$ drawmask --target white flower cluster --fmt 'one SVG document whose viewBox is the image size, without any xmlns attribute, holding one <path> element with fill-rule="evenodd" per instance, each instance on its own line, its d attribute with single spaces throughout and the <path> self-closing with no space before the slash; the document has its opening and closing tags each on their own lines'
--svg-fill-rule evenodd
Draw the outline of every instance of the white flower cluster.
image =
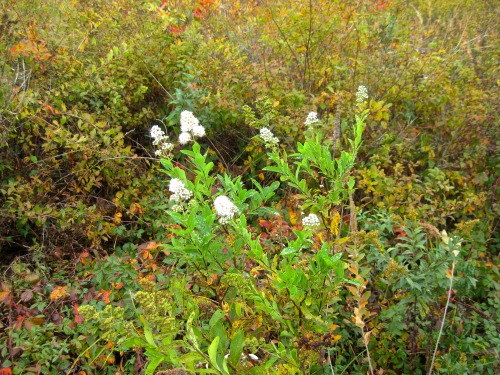
<svg viewBox="0 0 500 375">
<path fill-rule="evenodd" d="M 174 194 L 172 194 L 170 198 L 173 201 L 179 203 L 189 200 L 192 197 L 193 193 L 186 188 L 184 184 L 181 180 L 177 178 L 174 178 L 170 181 L 169 186 L 169 191 Z"/>
<path fill-rule="evenodd" d="M 217 197 L 214 201 L 214 206 L 218 216 L 219 216 L 219 220 L 222 225 L 227 224 L 234 216 L 238 212 L 238 208 L 234 204 L 227 196 L 222 196 Z"/>
<path fill-rule="evenodd" d="M 314 228 L 312 227 L 317 227 L 320 225 L 320 221 L 317 215 L 312 213 L 302 219 L 302 223 L 304 227 L 309 227 Z"/>
<path fill-rule="evenodd" d="M 280 140 L 276 137 L 274 135 L 268 128 L 265 127 L 260 129 L 260 135 L 261 139 L 265 142 L 265 146 L 269 148 L 270 147 L 274 147 L 278 145 L 279 141 Z"/>
<path fill-rule="evenodd" d="M 366 87 L 362 85 L 360 85 L 356 93 L 356 102 L 358 106 L 365 102 L 368 98 L 368 92 Z"/>
<path fill-rule="evenodd" d="M 173 148 L 175 146 L 167 140 L 170 138 L 163 132 L 159 126 L 155 125 L 151 129 L 150 134 L 153 139 L 153 144 L 159 148 L 155 151 L 155 155 L 160 156 L 167 156 Z"/>
<path fill-rule="evenodd" d="M 319 122 L 319 120 L 316 112 L 310 112 L 307 117 L 305 123 L 306 126 L 310 126 L 318 122 Z"/>
<path fill-rule="evenodd" d="M 205 130 L 203 126 L 199 124 L 199 120 L 194 116 L 192 112 L 186 110 L 181 112 L 180 120 L 181 128 L 181 133 L 179 136 L 179 143 L 183 145 L 188 143 L 193 139 L 205 136 Z"/>
</svg>

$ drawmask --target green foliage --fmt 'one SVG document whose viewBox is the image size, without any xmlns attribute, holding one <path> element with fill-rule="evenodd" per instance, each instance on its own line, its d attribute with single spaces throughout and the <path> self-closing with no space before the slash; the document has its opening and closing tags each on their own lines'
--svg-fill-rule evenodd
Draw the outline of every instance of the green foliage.
<svg viewBox="0 0 500 375">
<path fill-rule="evenodd" d="M 0 374 L 5 367 L 15 374 L 132 373 L 300 374 L 361 373 L 498 373 L 498 246 L 497 69 L 498 11 L 491 2 L 455 1 L 262 1 L 258 2 L 197 0 L 165 1 L 17 1 L 0 10 L 0 251 L 3 261 L 0 287 Z M 149 131 L 157 123 L 175 144 L 182 111 L 194 111 L 208 134 L 189 146 L 175 145 L 168 156 L 157 164 Z M 176 178 L 193 197 L 176 200 L 170 184 Z M 370 99 L 360 100 L 354 90 L 361 84 L 367 87 Z M 256 135 L 263 127 L 276 134 L 276 140 Z M 316 111 L 321 121 L 304 122 L 306 113 Z M 227 202 L 217 209 L 216 199 L 225 196 Z"/>
</svg>

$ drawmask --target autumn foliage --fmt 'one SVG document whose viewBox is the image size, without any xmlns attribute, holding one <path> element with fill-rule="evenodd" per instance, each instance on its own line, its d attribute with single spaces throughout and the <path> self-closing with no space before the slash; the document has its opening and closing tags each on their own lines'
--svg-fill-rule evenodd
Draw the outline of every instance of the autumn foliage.
<svg viewBox="0 0 500 375">
<path fill-rule="evenodd" d="M 196 373 L 202 369 L 216 373 L 328 374 L 333 373 L 498 373 L 498 188 L 498 11 L 493 2 L 446 0 L 285 1 L 159 0 L 137 1 L 7 0 L 0 14 L 0 374 L 88 374 Z M 207 135 L 188 145 L 178 145 L 180 115 L 185 110 L 193 111 Z M 194 192 L 197 204 L 176 213 L 167 184 L 176 177 Z M 239 210 L 235 221 L 222 226 L 210 201 L 221 193 L 230 197 Z M 149 131 L 156 124 L 175 142 L 170 159 L 160 162 Z M 279 140 L 272 152 L 258 136 L 265 127 Z M 309 231 L 301 221 L 311 212 L 319 217 L 320 225 Z M 360 104 L 355 96 L 359 86 L 366 87 L 370 97 Z M 304 122 L 311 111 L 319 118 L 313 129 Z"/>
</svg>

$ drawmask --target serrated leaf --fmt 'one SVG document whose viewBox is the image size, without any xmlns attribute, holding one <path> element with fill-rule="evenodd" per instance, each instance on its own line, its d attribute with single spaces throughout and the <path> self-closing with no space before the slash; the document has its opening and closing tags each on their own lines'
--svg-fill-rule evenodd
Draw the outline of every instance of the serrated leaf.
<svg viewBox="0 0 500 375">
<path fill-rule="evenodd" d="M 67 294 L 68 285 L 64 286 L 56 286 L 52 291 L 49 298 L 51 299 L 49 300 L 56 300 L 60 298 L 65 297 Z"/>
</svg>

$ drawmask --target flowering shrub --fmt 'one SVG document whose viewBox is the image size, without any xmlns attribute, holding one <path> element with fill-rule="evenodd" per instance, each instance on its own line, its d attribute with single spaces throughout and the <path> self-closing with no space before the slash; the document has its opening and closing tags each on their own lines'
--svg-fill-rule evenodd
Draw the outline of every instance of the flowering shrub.
<svg viewBox="0 0 500 375">
<path fill-rule="evenodd" d="M 187 278 L 192 286 L 188 292 L 177 290 L 179 284 L 164 293 L 152 282 L 146 291 L 135 293 L 145 335 L 124 334 L 116 345 L 123 350 L 131 346 L 143 346 L 150 361 L 145 372 L 151 373 L 162 364 L 191 370 L 204 363 L 215 372 L 224 374 L 245 372 L 250 369 L 280 374 L 284 371 L 313 372 L 317 368 L 319 348 L 328 354 L 329 367 L 338 364 L 329 357 L 338 343 L 348 340 L 338 329 L 337 315 L 343 308 L 341 302 L 348 290 L 357 306 L 352 309 L 352 316 L 366 350 L 369 370 L 373 373 L 379 359 L 378 352 L 369 346 L 375 327 L 366 322 L 370 314 L 366 306 L 370 293 L 361 268 L 359 246 L 379 239 L 358 233 L 356 211 L 353 201 L 354 181 L 350 175 L 360 143 L 367 111 L 357 114 L 350 151 L 341 151 L 339 158 L 334 159 L 329 145 L 322 145 L 320 133 L 298 145 L 298 152 L 290 156 L 278 146 L 277 138 L 266 127 L 261 133 L 264 142 L 272 144 L 267 155 L 276 164 L 265 168 L 278 174 L 281 180 L 297 191 L 300 208 L 315 212 L 303 217 L 300 225 L 285 224 L 293 229 L 283 234 L 278 243 L 248 226 L 257 218 L 269 215 L 264 228 L 270 228 L 281 213 L 264 206 L 281 183 L 275 182 L 266 188 L 252 180 L 254 189 L 246 189 L 240 179 L 226 175 L 212 176 L 213 165 L 201 151 L 199 144 L 194 143 L 192 151 L 184 150 L 189 168 L 176 167 L 170 158 L 161 159 L 164 170 L 170 178 L 169 189 L 175 205 L 168 210 L 171 237 L 162 240 L 163 251 L 175 255 L 175 267 L 169 276 L 178 275 Z M 154 301 L 156 306 L 165 304 L 170 318 L 159 324 L 148 306 Z M 186 325 L 184 337 L 174 345 L 177 350 L 168 352 L 166 344 L 172 342 L 175 326 Z M 391 268 L 384 271 L 388 278 L 400 271 L 404 276 L 406 271 L 394 262 L 394 254 L 390 259 Z M 338 212 L 346 207 L 351 213 L 348 229 L 343 226 Z M 103 318 L 93 310 L 88 315 L 86 307 L 81 314 L 103 324 Z M 138 323 L 121 318 L 125 332 L 134 332 L 128 326 Z M 419 279 L 405 277 L 410 286 L 415 286 Z M 310 124 L 319 122 L 317 115 L 308 115 Z M 182 350 L 194 353 L 187 360 L 181 356 Z M 176 206 L 192 198 L 182 212 Z M 307 182 L 312 178 L 323 182 L 316 186 Z M 358 104 L 362 105 L 366 99 L 363 93 Z M 174 320 L 172 309 L 180 309 Z M 309 332 L 315 332 L 321 340 L 316 340 Z M 181 293 L 182 298 L 173 299 L 176 293 Z M 378 355 L 374 358 L 370 356 L 371 350 Z M 353 329 L 347 325 L 342 331 Z M 209 300 L 198 300 L 199 296 Z"/>
<path fill-rule="evenodd" d="M 214 201 L 214 206 L 218 216 L 219 216 L 219 222 L 222 224 L 227 224 L 232 218 L 233 220 L 234 215 L 238 213 L 238 209 L 231 201 L 228 197 L 224 196 L 218 196 Z"/>
<path fill-rule="evenodd" d="M 317 215 L 313 214 L 309 214 L 309 215 L 303 218 L 302 221 L 303 225 L 306 227 L 316 227 L 320 226 L 320 221 Z"/>
<path fill-rule="evenodd" d="M 497 18 L 485 2 L 430 1 L 367 1 L 270 2 L 158 1 L 86 1 L 31 2 L 19 0 L 0 10 L 0 213 L 0 251 L 4 256 L 0 287 L 0 373 L 31 374 L 202 373 L 312 374 L 354 373 L 498 373 L 498 358 L 496 235 L 498 203 L 495 167 L 497 75 L 494 43 L 498 35 Z"/>
</svg>

